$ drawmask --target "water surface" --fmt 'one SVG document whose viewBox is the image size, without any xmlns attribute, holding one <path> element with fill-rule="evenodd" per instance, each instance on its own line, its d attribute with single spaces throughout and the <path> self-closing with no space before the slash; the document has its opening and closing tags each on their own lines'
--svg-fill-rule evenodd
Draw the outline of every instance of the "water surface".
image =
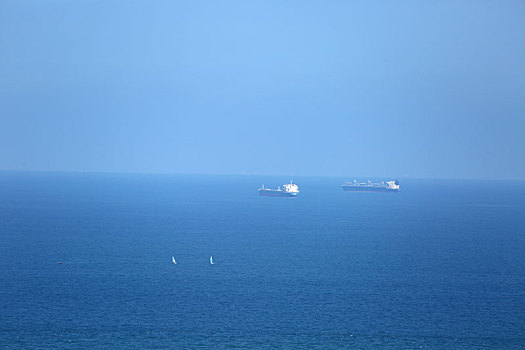
<svg viewBox="0 0 525 350">
<path fill-rule="evenodd" d="M 257 189 L 263 183 L 274 186 L 290 181 L 288 177 L 94 174 L 0 172 L 0 347 L 15 349 L 41 348 L 94 349 L 243 348 L 325 348 L 464 349 L 525 349 L 525 182 L 427 180 L 401 180 L 401 193 L 350 193 L 341 191 L 342 178 L 295 177 L 301 191 L 299 198 L 257 197 Z M 176 257 L 178 265 L 171 264 L 171 255 Z M 217 264 L 208 264 L 210 254 Z"/>
</svg>

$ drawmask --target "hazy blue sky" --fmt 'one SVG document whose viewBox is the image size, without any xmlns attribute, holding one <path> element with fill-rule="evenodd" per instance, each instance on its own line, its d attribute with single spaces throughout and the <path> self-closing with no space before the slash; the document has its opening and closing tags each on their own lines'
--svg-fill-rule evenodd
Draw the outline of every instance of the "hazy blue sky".
<svg viewBox="0 0 525 350">
<path fill-rule="evenodd" d="M 58 170 L 321 175 L 525 179 L 525 1 L 234 1 L 47 1 L 0 0 L 0 170 Z"/>
</svg>

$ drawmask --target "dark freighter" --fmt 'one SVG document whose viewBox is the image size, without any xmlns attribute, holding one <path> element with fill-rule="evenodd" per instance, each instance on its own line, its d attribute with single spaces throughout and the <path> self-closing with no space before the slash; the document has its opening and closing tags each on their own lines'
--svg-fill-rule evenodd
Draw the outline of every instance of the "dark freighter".
<svg viewBox="0 0 525 350">
<path fill-rule="evenodd" d="M 261 196 L 274 197 L 295 197 L 298 195 L 299 191 L 298 186 L 291 181 L 289 184 L 287 184 L 283 185 L 284 189 L 281 189 L 281 187 L 279 187 L 275 190 L 271 189 L 265 187 L 263 183 L 262 188 L 258 189 L 260 197 Z"/>
</svg>

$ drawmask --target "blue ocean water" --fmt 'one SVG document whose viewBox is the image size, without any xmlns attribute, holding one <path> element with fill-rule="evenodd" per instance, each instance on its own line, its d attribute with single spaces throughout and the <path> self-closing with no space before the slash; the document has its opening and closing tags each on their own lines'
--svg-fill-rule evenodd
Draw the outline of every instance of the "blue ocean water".
<svg viewBox="0 0 525 350">
<path fill-rule="evenodd" d="M 525 349 L 525 182 L 426 180 L 403 180 L 401 193 L 350 193 L 341 191 L 342 178 L 294 177 L 301 190 L 299 198 L 257 197 L 257 189 L 262 183 L 275 186 L 291 180 L 286 177 L 52 173 L 0 172 L 0 349 L 86 349 L 264 348 L 449 349 Z M 178 265 L 171 264 L 171 255 L 177 259 Z M 208 262 L 213 254 L 215 266 Z"/>
</svg>

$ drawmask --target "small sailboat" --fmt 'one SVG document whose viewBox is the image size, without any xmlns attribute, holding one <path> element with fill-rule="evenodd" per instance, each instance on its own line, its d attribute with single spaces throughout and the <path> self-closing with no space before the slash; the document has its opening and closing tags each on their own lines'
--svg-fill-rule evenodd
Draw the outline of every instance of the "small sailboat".
<svg viewBox="0 0 525 350">
<path fill-rule="evenodd" d="M 177 264 L 176 260 L 175 260 L 174 256 L 172 256 L 172 260 L 173 264 Z"/>
<path fill-rule="evenodd" d="M 210 256 L 210 264 L 214 265 L 212 264 L 214 264 L 213 258 L 214 257 Z"/>
</svg>

